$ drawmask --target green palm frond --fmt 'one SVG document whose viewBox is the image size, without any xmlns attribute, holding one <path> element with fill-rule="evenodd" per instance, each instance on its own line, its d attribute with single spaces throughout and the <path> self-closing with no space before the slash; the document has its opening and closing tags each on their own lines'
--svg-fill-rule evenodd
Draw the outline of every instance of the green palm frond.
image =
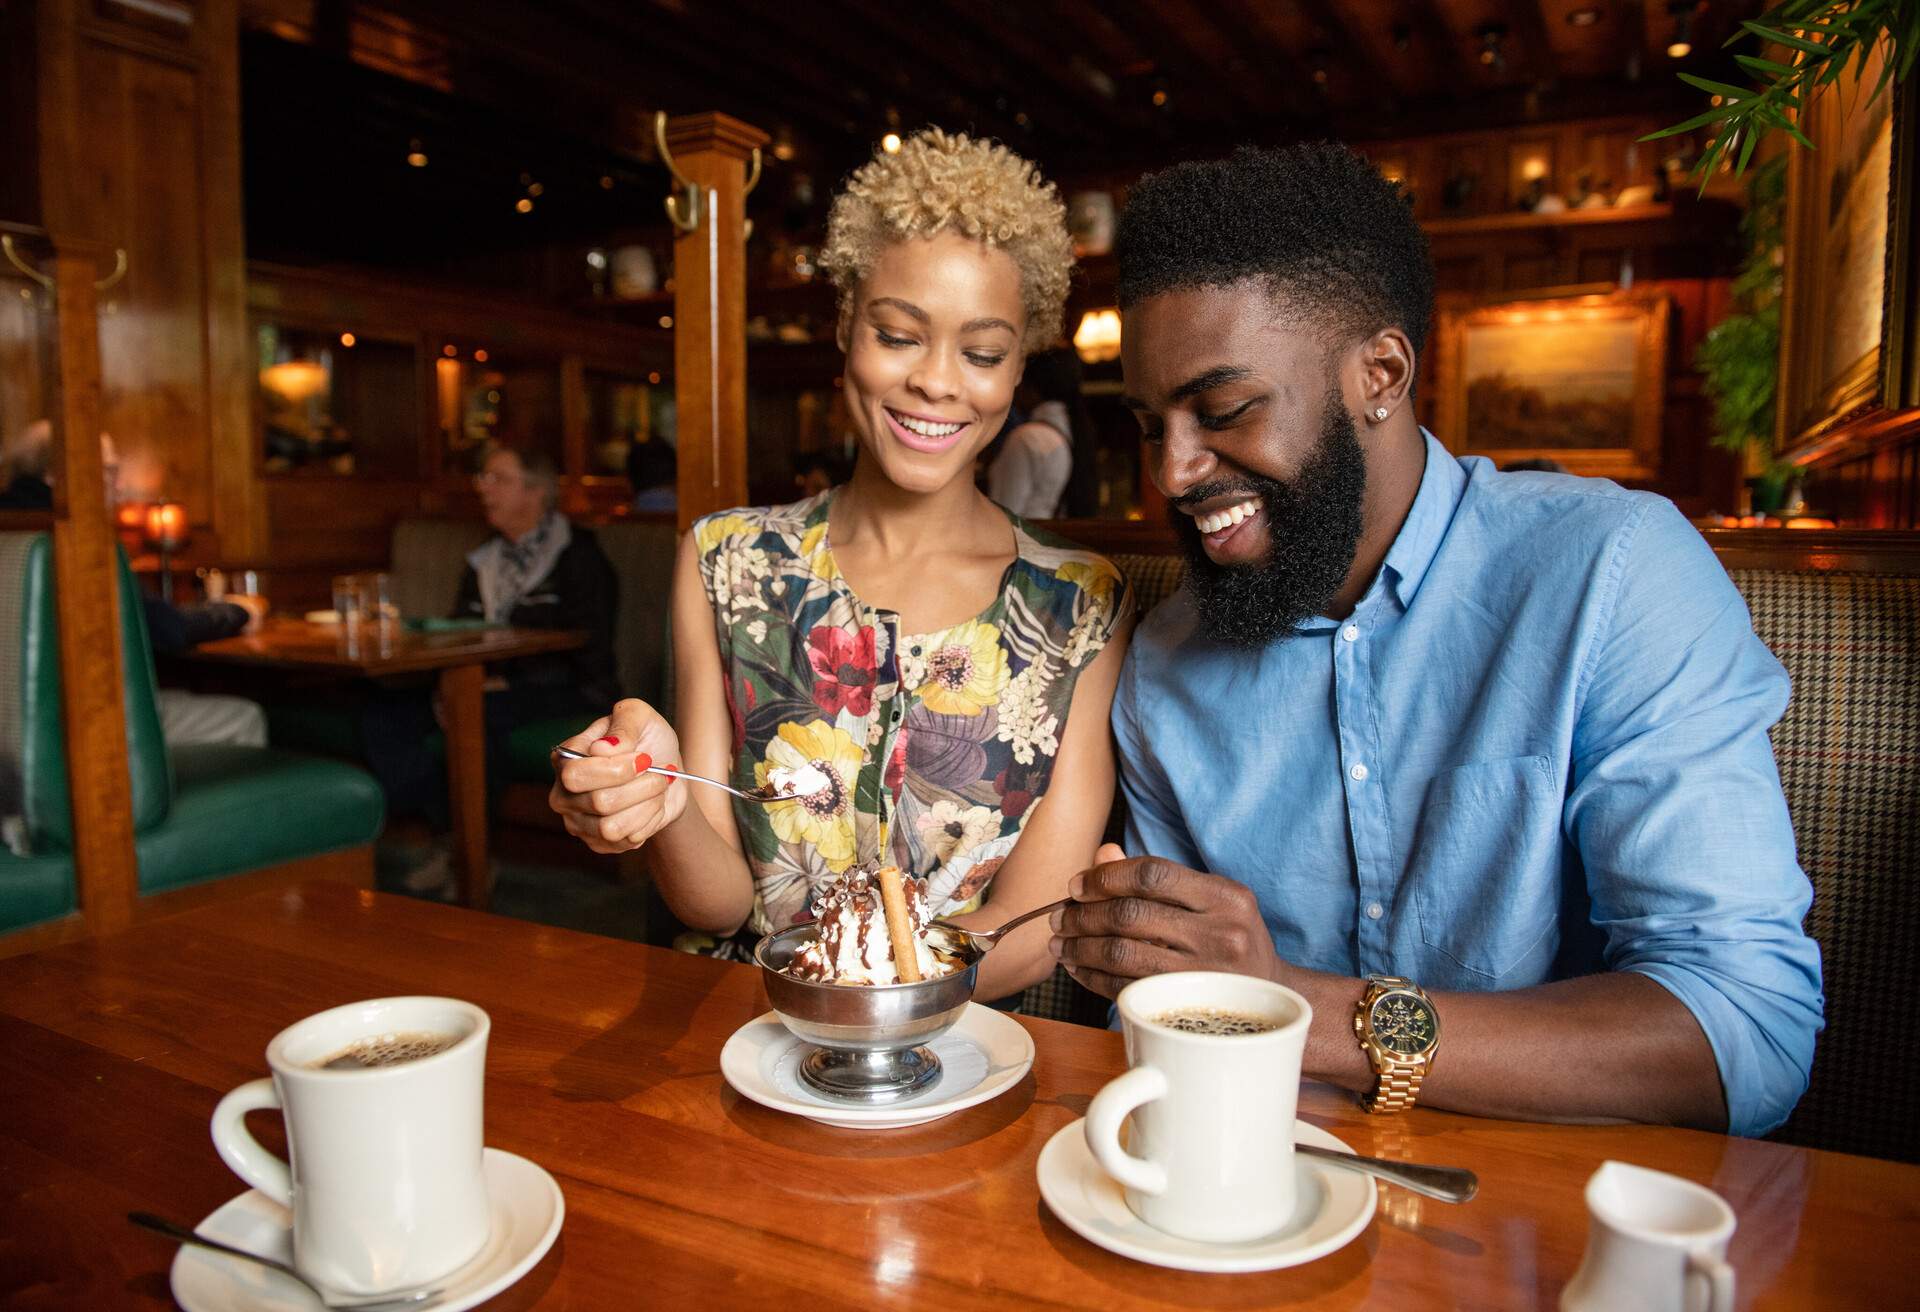
<svg viewBox="0 0 1920 1312">
<path fill-rule="evenodd" d="M 1739 87 L 1686 73 L 1677 74 L 1683 82 L 1716 98 L 1717 103 L 1703 113 L 1641 139 L 1652 140 L 1708 128 L 1710 132 L 1694 169 L 1704 182 L 1731 156 L 1735 175 L 1744 174 L 1759 142 L 1771 131 L 1785 131 L 1808 150 L 1814 147 L 1796 121 L 1814 94 L 1851 72 L 1862 75 L 1876 50 L 1886 55 L 1868 100 L 1879 97 L 1895 79 L 1904 81 L 1920 51 L 1920 0 L 1782 0 L 1754 20 L 1743 21 L 1727 45 L 1756 39 L 1763 54 L 1735 54 L 1734 63 L 1756 79 L 1753 87 Z M 1790 63 L 1767 57 L 1771 51 L 1784 51 Z"/>
</svg>

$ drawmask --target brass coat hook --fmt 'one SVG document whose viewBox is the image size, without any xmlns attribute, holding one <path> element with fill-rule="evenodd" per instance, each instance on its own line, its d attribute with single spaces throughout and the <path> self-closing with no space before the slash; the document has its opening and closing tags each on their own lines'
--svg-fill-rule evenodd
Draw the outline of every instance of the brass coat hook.
<svg viewBox="0 0 1920 1312">
<path fill-rule="evenodd" d="M 0 250 L 14 268 L 50 292 L 55 286 L 55 280 L 27 263 L 16 247 L 11 234 L 0 234 Z M 128 269 L 128 257 L 124 248 L 115 248 L 115 267 L 112 273 L 94 283 L 96 292 L 105 292 L 123 279 Z"/>
<path fill-rule="evenodd" d="M 699 227 L 702 208 L 702 191 L 680 171 L 667 144 L 666 135 L 667 114 L 663 111 L 656 111 L 654 122 L 656 143 L 661 161 L 668 169 L 676 185 L 675 193 L 664 198 L 664 209 L 670 221 L 678 231 L 691 233 Z M 752 152 L 743 189 L 743 198 L 757 186 L 762 173 L 762 153 L 757 146 Z M 749 218 L 744 224 L 743 239 L 750 239 L 754 226 Z"/>
</svg>

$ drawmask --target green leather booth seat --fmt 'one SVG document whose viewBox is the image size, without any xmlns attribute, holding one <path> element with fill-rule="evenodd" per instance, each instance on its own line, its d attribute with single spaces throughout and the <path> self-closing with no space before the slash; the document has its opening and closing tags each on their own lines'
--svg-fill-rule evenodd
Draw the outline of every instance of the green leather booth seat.
<svg viewBox="0 0 1920 1312">
<path fill-rule="evenodd" d="M 172 750 L 176 789 L 166 820 L 137 836 L 140 891 L 157 892 L 370 843 L 378 836 L 384 819 L 384 800 L 378 784 L 365 772 L 342 763 L 270 748 L 200 745 Z"/>
<path fill-rule="evenodd" d="M 61 853 L 22 857 L 0 846 L 0 932 L 52 920 L 77 910 L 75 871 L 71 854 Z"/>
</svg>

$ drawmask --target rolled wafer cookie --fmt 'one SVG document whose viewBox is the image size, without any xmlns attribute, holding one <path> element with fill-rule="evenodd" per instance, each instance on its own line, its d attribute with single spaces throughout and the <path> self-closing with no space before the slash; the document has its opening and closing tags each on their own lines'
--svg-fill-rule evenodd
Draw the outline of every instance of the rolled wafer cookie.
<svg viewBox="0 0 1920 1312">
<path fill-rule="evenodd" d="M 901 870 L 896 867 L 884 866 L 876 874 L 898 978 L 903 984 L 921 981 Z"/>
</svg>

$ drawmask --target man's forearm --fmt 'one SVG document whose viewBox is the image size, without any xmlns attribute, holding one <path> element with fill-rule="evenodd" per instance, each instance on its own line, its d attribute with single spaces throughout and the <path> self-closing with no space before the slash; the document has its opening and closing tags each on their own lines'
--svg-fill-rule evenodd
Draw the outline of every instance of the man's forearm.
<svg viewBox="0 0 1920 1312">
<path fill-rule="evenodd" d="M 1724 1131 L 1728 1113 L 1715 1059 L 1706 1036 L 1686 1006 L 1661 985 L 1641 975 L 1623 972 L 1582 977 L 1510 992 L 1431 994 L 1442 1030 L 1432 1074 L 1423 1082 L 1420 1104 L 1479 1115 L 1541 1121 L 1627 1121 L 1677 1124 Z M 1364 981 L 1282 966 L 1278 980 L 1306 996 L 1315 1013 L 1303 1064 L 1306 1076 L 1357 1091 L 1370 1087 L 1374 1077 L 1352 1029 L 1353 1010 L 1366 989 Z"/>
</svg>

